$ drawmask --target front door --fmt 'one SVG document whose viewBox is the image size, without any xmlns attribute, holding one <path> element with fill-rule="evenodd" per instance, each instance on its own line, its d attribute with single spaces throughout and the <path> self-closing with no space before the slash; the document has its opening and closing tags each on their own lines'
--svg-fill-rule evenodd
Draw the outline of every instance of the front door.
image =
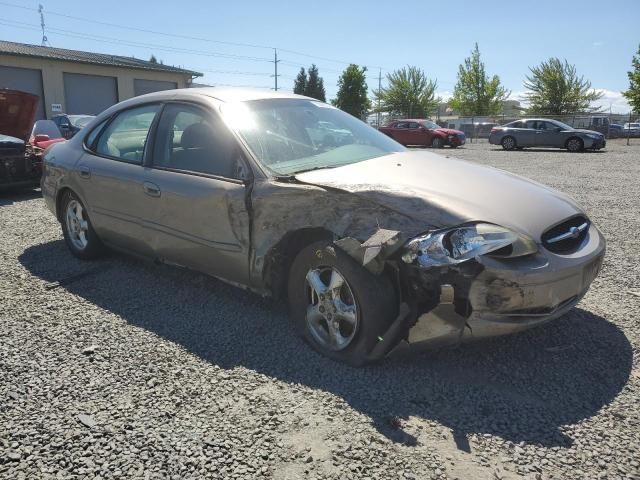
<svg viewBox="0 0 640 480">
<path fill-rule="evenodd" d="M 166 104 L 162 113 L 155 136 L 153 156 L 147 181 L 155 193 L 156 206 L 148 220 L 147 226 L 153 233 L 153 248 L 160 259 L 182 265 L 236 282 L 246 284 L 248 280 L 249 236 L 250 220 L 246 205 L 246 185 L 247 169 L 235 140 L 219 118 L 203 107 L 180 103 Z"/>
<path fill-rule="evenodd" d="M 545 147 L 563 147 L 563 135 L 558 129 L 557 125 L 547 121 L 538 120 L 536 127 L 536 146 Z"/>
<path fill-rule="evenodd" d="M 117 246 L 146 255 L 151 254 L 150 239 L 144 227 L 144 222 L 154 204 L 146 193 L 144 185 L 146 174 L 143 164 L 149 130 L 160 108 L 159 104 L 151 104 L 126 110 L 118 114 L 107 126 L 101 125 L 95 128 L 86 141 L 88 150 L 80 160 L 76 169 L 78 177 L 77 184 L 78 192 L 87 204 L 93 225 L 100 238 Z"/>
<path fill-rule="evenodd" d="M 398 142 L 404 145 L 409 145 L 408 141 L 410 140 L 409 136 L 408 131 L 409 122 L 403 121 L 399 121 L 393 126 L 392 131 L 393 138 Z"/>
</svg>

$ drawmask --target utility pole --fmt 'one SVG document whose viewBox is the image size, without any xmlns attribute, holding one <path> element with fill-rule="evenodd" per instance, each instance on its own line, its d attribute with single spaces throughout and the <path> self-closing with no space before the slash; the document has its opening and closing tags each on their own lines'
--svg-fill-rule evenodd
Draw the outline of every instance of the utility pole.
<svg viewBox="0 0 640 480">
<path fill-rule="evenodd" d="M 273 60 L 274 66 L 274 75 L 272 75 L 274 78 L 274 90 L 277 91 L 278 89 L 278 76 L 279 78 L 278 71 L 278 64 L 280 60 L 278 60 L 277 51 L 276 47 L 275 49 L 274 47 L 274 62 Z"/>
<path fill-rule="evenodd" d="M 379 69 L 378 86 L 378 91 L 377 112 L 377 128 L 379 129 L 381 125 L 380 126 L 381 120 L 381 115 L 380 108 L 381 102 L 380 98 L 381 90 L 381 69 Z"/>
<path fill-rule="evenodd" d="M 47 46 L 48 44 L 48 39 L 45 32 L 45 31 L 44 8 L 42 4 L 39 4 L 39 6 L 38 11 L 40 15 L 42 34 L 42 38 L 41 45 L 43 46 Z"/>
</svg>

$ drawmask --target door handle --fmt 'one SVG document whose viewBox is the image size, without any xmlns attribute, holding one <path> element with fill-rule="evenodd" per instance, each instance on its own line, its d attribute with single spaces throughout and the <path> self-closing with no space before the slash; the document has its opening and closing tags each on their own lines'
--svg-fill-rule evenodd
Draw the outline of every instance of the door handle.
<svg viewBox="0 0 640 480">
<path fill-rule="evenodd" d="M 87 179 L 91 177 L 91 173 L 88 167 L 84 166 L 80 166 L 79 169 L 79 174 L 81 178 L 83 178 Z"/>
<path fill-rule="evenodd" d="M 153 197 L 160 197 L 161 193 L 161 191 L 159 187 L 155 184 L 150 182 L 144 182 L 143 185 L 144 192 L 148 195 L 149 195 Z"/>
</svg>

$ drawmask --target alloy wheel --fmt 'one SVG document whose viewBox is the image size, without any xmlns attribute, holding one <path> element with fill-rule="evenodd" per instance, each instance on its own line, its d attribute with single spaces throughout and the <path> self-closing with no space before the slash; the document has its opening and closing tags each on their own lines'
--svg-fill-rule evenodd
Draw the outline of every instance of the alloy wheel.
<svg viewBox="0 0 640 480">
<path fill-rule="evenodd" d="M 308 303 L 306 317 L 306 322 L 308 330 L 319 345 L 329 350 L 336 351 L 342 350 L 348 347 L 356 336 L 359 319 L 358 308 L 351 288 L 346 280 L 335 267 L 319 267 L 308 271 L 305 281 L 305 287 Z"/>
<path fill-rule="evenodd" d="M 70 239 L 74 247 L 82 251 L 88 246 L 88 223 L 85 217 L 84 210 L 81 204 L 77 200 L 73 199 L 68 202 L 66 212 L 66 227 L 69 239 Z"/>
</svg>

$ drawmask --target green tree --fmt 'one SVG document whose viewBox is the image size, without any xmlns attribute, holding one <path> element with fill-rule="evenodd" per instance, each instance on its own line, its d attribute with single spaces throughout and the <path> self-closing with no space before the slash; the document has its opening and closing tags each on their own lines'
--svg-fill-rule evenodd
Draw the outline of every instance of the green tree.
<svg viewBox="0 0 640 480">
<path fill-rule="evenodd" d="M 632 70 L 627 73 L 629 80 L 629 89 L 623 93 L 629 102 L 634 112 L 640 112 L 640 45 L 637 52 L 632 59 Z"/>
<path fill-rule="evenodd" d="M 367 67 L 360 67 L 354 64 L 350 64 L 343 72 L 338 80 L 338 91 L 336 97 L 331 103 L 342 110 L 358 118 L 363 118 L 370 109 L 370 102 L 367 93 L 366 73 Z"/>
<path fill-rule="evenodd" d="M 307 82 L 307 75 L 303 66 L 301 68 L 294 82 L 294 87 L 293 91 L 295 94 L 304 95 L 305 93 Z"/>
<path fill-rule="evenodd" d="M 575 67 L 564 60 L 564 62 L 557 58 L 551 58 L 537 66 L 530 68 L 531 74 L 526 76 L 524 85 L 527 90 L 525 97 L 529 104 L 528 112 L 538 114 L 561 115 L 576 112 L 597 111 L 599 108 L 592 108 L 591 104 L 602 97 L 602 94 L 591 88 L 591 83 L 577 74 Z"/>
<path fill-rule="evenodd" d="M 407 117 L 428 117 L 436 110 L 441 99 L 434 94 L 437 87 L 437 81 L 428 79 L 423 70 L 413 66 L 407 66 L 386 75 L 387 87 L 374 91 L 375 98 L 381 101 L 380 111 Z"/>
<path fill-rule="evenodd" d="M 154 54 L 152 54 L 149 60 L 150 64 L 151 63 L 157 64 L 158 62 L 158 61 Z"/>
<path fill-rule="evenodd" d="M 485 66 L 480 57 L 480 52 L 477 43 L 469 58 L 465 58 L 464 63 L 459 66 L 457 82 L 454 88 L 453 98 L 449 102 L 450 106 L 464 116 L 477 115 L 496 115 L 502 111 L 502 102 L 508 99 L 511 93 L 502 86 L 498 76 L 489 77 L 485 70 Z"/>
<path fill-rule="evenodd" d="M 323 102 L 327 101 L 326 100 L 326 93 L 324 88 L 323 79 L 319 75 L 318 69 L 314 63 L 308 70 L 308 75 L 304 92 L 304 95 L 314 98 Z"/>
</svg>

